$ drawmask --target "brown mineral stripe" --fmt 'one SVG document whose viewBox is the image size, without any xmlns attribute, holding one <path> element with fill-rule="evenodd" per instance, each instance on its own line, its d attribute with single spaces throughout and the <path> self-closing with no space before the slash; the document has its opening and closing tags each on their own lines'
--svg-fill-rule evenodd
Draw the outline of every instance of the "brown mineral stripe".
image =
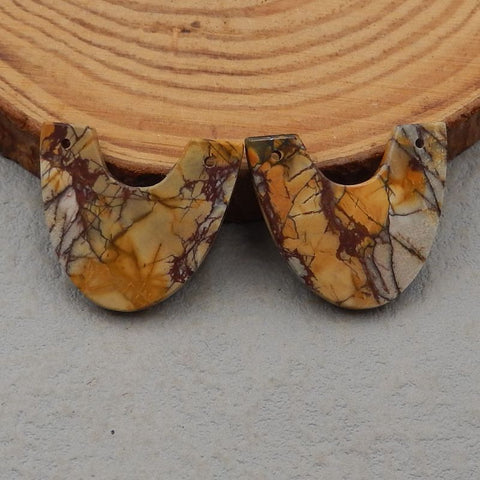
<svg viewBox="0 0 480 480">
<path fill-rule="evenodd" d="M 243 153 L 243 146 L 225 141 L 196 140 L 189 143 L 182 158 L 160 183 L 146 187 L 132 187 L 119 182 L 110 176 L 102 159 L 96 135 L 91 128 L 57 124 L 45 124 L 42 130 L 41 153 L 41 178 L 46 217 L 51 239 L 59 259 L 73 283 L 92 301 L 105 308 L 122 311 L 138 310 L 165 299 L 177 291 L 193 274 L 201 264 L 211 245 L 221 224 L 234 187 Z"/>
<path fill-rule="evenodd" d="M 407 125 L 396 128 L 377 172 L 371 179 L 357 185 L 343 185 L 331 181 L 314 166 L 299 137 L 293 135 L 283 136 L 250 138 L 246 140 L 247 155 L 262 212 L 280 252 L 303 281 L 318 295 L 339 306 L 355 309 L 378 307 L 397 297 L 413 280 L 426 260 L 436 233 L 442 206 L 446 169 L 446 129 L 443 123 Z"/>
</svg>

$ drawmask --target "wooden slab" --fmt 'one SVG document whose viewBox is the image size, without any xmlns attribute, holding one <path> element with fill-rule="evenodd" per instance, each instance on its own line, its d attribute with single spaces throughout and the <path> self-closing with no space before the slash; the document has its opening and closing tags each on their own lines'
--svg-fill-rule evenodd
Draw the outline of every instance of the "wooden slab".
<svg viewBox="0 0 480 480">
<path fill-rule="evenodd" d="M 290 133 L 299 134 L 319 166 L 332 177 L 345 181 L 345 172 L 360 180 L 376 165 L 394 124 L 447 120 L 451 158 L 480 138 L 480 5 L 478 0 L 408 0 L 401 2 L 386 0 L 339 0 L 322 3 L 314 0 L 186 0 L 178 1 L 134 0 L 10 0 L 0 2 L 0 151 L 32 172 L 38 173 L 38 141 L 41 122 L 51 120 L 90 125 L 98 130 L 104 155 L 115 174 L 131 182 L 155 181 L 155 174 L 164 174 L 177 160 L 187 142 L 193 137 L 240 139 L 249 136 Z M 247 219 L 257 215 L 256 202 L 245 171 L 234 196 L 232 218 Z"/>
</svg>

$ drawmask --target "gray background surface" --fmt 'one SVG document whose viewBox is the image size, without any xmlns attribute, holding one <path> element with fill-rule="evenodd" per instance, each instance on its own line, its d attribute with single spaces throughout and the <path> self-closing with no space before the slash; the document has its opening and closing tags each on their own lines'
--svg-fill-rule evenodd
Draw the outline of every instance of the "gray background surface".
<svg viewBox="0 0 480 480">
<path fill-rule="evenodd" d="M 480 143 L 449 165 L 448 188 L 443 219 L 431 256 L 418 278 L 398 300 L 376 311 L 357 313 L 334 308 L 305 289 L 279 257 L 263 223 L 224 226 L 205 264 L 183 290 L 162 304 L 141 313 L 120 315 L 99 309 L 83 298 L 63 275 L 51 248 L 44 223 L 38 180 L 7 160 L 0 159 L 0 305 L 1 327 L 0 356 L 0 479 L 134 479 L 373 479 L 480 479 L 480 192 Z"/>
</svg>

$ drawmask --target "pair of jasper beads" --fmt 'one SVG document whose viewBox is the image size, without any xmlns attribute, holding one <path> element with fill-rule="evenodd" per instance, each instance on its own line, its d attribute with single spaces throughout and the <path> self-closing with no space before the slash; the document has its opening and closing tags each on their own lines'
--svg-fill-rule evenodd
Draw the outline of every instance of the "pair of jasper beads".
<svg viewBox="0 0 480 480">
<path fill-rule="evenodd" d="M 94 129 L 55 123 L 44 125 L 41 136 L 41 181 L 47 223 L 54 248 L 69 277 L 85 296 L 102 307 L 119 311 L 136 311 L 166 299 L 184 285 L 201 264 L 213 242 L 231 197 L 245 150 L 261 210 L 273 238 L 283 257 L 306 285 L 324 299 L 338 306 L 353 309 L 364 309 L 380 306 L 397 297 L 413 280 L 425 262 L 433 242 L 441 213 L 446 173 L 446 128 L 444 123 L 405 125 L 395 128 L 377 172 L 367 181 L 354 185 L 342 185 L 329 180 L 315 167 L 299 137 L 292 135 L 247 138 L 244 145 L 226 141 L 194 140 L 188 144 L 181 159 L 161 182 L 153 186 L 135 187 L 123 184 L 111 176 L 102 158 Z"/>
</svg>

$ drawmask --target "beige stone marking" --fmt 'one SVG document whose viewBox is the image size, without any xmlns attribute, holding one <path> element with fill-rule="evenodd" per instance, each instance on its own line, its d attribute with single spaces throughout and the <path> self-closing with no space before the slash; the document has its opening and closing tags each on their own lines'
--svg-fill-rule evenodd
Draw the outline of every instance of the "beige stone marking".
<svg viewBox="0 0 480 480">
<path fill-rule="evenodd" d="M 167 298 L 179 289 L 199 267 L 208 251 L 221 224 L 234 187 L 243 153 L 243 146 L 225 141 L 193 140 L 187 146 L 183 156 L 162 181 L 156 185 L 144 187 L 132 187 L 115 180 L 108 172 L 103 161 L 95 131 L 90 128 L 57 123 L 44 125 L 41 135 L 41 179 L 46 218 L 52 243 L 61 263 L 72 281 L 90 300 L 105 308 L 121 311 L 131 311 L 144 308 Z"/>
<path fill-rule="evenodd" d="M 270 231 L 282 254 L 293 269 L 314 292 L 330 302 L 346 308 L 361 309 L 380 306 L 397 297 L 414 279 L 425 262 L 435 236 L 441 212 L 446 172 L 446 126 L 442 123 L 397 126 L 388 144 L 382 161 L 376 174 L 369 180 L 357 185 L 341 185 L 329 180 L 315 167 L 299 137 L 295 135 L 268 137 L 254 137 L 246 140 L 247 155 L 261 209 Z"/>
</svg>

